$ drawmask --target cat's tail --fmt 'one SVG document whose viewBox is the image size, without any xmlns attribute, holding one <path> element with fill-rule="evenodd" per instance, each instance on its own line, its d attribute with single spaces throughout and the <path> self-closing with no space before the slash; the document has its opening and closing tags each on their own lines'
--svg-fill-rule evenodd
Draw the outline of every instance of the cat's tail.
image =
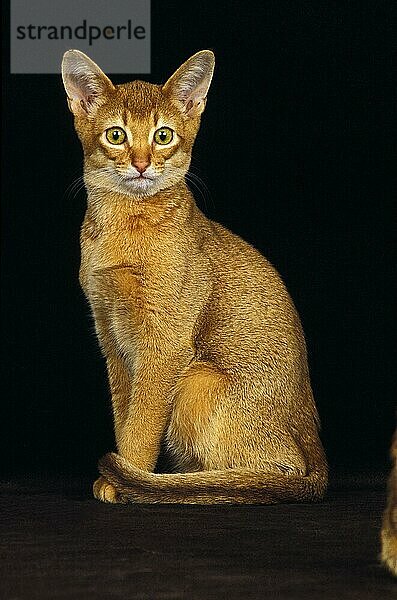
<svg viewBox="0 0 397 600">
<path fill-rule="evenodd" d="M 312 470 L 307 476 L 293 474 L 274 474 L 248 469 L 240 469 L 217 470 L 167 474 L 147 472 L 135 467 L 120 455 L 111 453 L 104 456 L 99 462 L 99 471 L 113 485 L 120 496 L 120 502 L 150 503 L 229 504 L 272 504 L 284 502 L 306 502 L 322 500 L 327 486 L 327 466 Z"/>
</svg>

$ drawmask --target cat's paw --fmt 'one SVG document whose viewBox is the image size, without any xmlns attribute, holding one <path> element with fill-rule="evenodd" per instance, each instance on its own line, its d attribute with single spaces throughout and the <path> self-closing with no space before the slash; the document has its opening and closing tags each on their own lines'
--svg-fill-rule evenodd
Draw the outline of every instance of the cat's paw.
<svg viewBox="0 0 397 600">
<path fill-rule="evenodd" d="M 123 500 L 116 490 L 113 485 L 108 482 L 105 478 L 101 476 L 94 482 L 93 487 L 93 493 L 95 498 L 104 502 L 111 503 L 123 503 Z"/>
</svg>

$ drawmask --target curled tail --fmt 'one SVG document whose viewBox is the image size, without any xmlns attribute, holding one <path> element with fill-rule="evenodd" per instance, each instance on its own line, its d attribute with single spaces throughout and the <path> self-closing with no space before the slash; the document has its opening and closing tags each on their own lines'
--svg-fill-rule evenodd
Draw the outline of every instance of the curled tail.
<svg viewBox="0 0 397 600">
<path fill-rule="evenodd" d="M 104 456 L 99 462 L 99 471 L 115 488 L 124 502 L 147 503 L 230 504 L 272 504 L 284 502 L 307 502 L 321 500 L 325 493 L 327 484 L 327 467 L 314 469 L 307 475 L 268 473 L 251 469 L 237 469 L 202 471 L 185 473 L 161 474 L 147 472 L 135 467 L 120 455 L 111 453 Z"/>
</svg>

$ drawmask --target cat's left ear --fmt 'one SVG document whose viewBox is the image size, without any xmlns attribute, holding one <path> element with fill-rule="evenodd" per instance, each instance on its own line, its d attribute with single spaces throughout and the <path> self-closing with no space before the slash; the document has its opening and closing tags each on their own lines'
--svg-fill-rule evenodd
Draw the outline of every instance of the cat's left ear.
<svg viewBox="0 0 397 600">
<path fill-rule="evenodd" d="M 202 113 L 205 107 L 207 94 L 213 75 L 215 63 L 215 58 L 213 52 L 209 50 L 203 50 L 195 54 L 184 63 L 170 78 L 165 84 L 162 89 L 165 94 L 169 96 L 183 113 L 187 116 L 192 118 L 197 117 Z"/>
<path fill-rule="evenodd" d="M 89 116 L 94 114 L 96 110 L 106 99 L 108 94 L 115 89 L 111 81 L 102 71 L 95 62 L 82 52 L 77 50 L 70 50 L 64 53 L 62 64 L 62 76 L 64 85 L 68 98 L 68 104 L 72 113 L 77 116 Z"/>
</svg>

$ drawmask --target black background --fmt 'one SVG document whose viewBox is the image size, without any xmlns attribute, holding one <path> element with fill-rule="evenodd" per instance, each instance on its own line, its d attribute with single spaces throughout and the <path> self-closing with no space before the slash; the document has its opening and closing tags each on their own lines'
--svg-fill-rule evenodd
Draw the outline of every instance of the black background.
<svg viewBox="0 0 397 600">
<path fill-rule="evenodd" d="M 394 2 L 164 2 L 152 1 L 152 74 L 144 79 L 160 84 L 189 56 L 203 47 L 216 51 L 217 67 L 192 164 L 204 183 L 194 194 L 201 209 L 258 247 L 280 271 L 299 310 L 307 338 L 312 381 L 323 427 L 323 439 L 333 471 L 388 468 L 387 450 L 394 425 L 394 378 L 391 370 L 392 340 L 392 174 L 395 167 L 395 81 L 392 76 Z M 112 417 L 104 364 L 94 337 L 92 319 L 78 283 L 79 253 L 79 229 L 85 210 L 85 192 L 73 193 L 69 186 L 82 172 L 82 156 L 59 76 L 9 75 L 7 14 L 2 15 L 5 34 L 3 105 L 2 184 L 2 419 L 5 473 L 94 473 L 97 458 L 113 447 Z M 115 84 L 137 77 L 113 76 Z"/>
</svg>

